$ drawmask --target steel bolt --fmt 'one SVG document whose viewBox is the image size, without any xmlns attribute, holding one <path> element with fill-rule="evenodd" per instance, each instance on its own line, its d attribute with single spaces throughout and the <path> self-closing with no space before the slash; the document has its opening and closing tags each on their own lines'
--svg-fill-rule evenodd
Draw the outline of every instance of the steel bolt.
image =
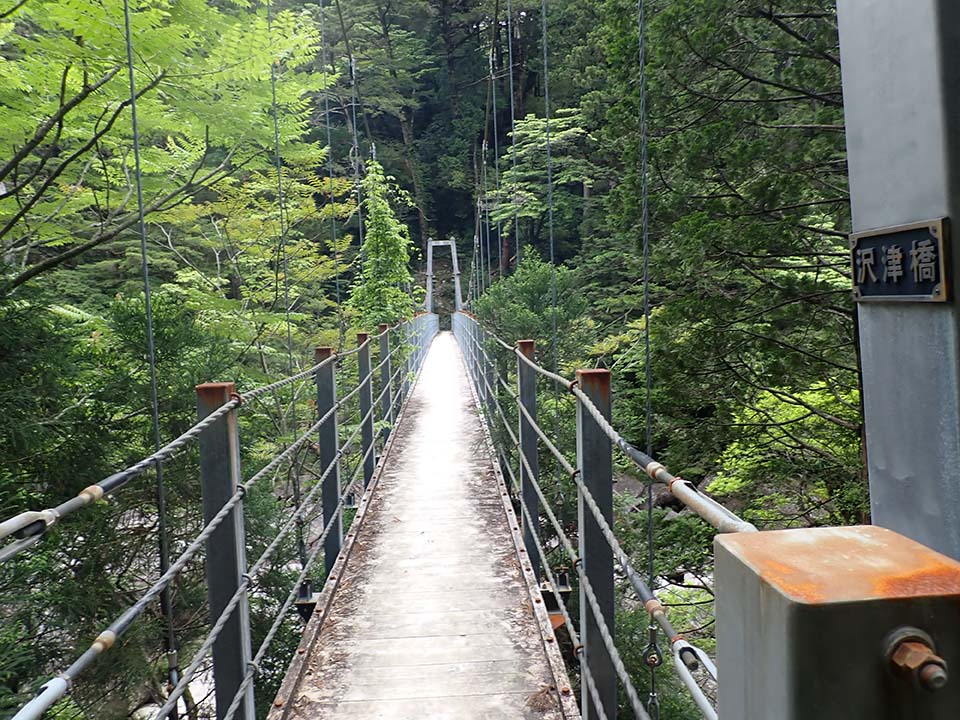
<svg viewBox="0 0 960 720">
<path fill-rule="evenodd" d="M 893 649 L 890 659 L 895 668 L 903 674 L 911 678 L 916 685 L 925 690 L 933 692 L 941 689 L 948 683 L 948 677 L 946 663 L 923 638 L 914 637 L 900 641 Z"/>
<path fill-rule="evenodd" d="M 923 688 L 929 691 L 938 691 L 945 687 L 948 681 L 948 675 L 945 667 L 935 662 L 930 662 L 923 666 L 919 673 L 919 679 Z"/>
</svg>

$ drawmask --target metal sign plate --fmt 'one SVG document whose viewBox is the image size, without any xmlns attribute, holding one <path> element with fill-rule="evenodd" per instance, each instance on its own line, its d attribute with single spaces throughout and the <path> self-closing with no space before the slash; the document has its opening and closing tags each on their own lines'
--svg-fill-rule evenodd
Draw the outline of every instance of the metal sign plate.
<svg viewBox="0 0 960 720">
<path fill-rule="evenodd" d="M 946 217 L 929 221 L 850 234 L 850 244 L 854 299 L 859 302 L 880 301 L 944 302 L 950 299 L 948 223 Z"/>
</svg>

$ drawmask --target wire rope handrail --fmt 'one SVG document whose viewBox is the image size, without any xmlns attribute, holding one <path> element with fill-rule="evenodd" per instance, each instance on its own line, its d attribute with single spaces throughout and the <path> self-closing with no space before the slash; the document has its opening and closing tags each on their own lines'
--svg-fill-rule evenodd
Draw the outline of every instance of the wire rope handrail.
<svg viewBox="0 0 960 720">
<path fill-rule="evenodd" d="M 718 502 L 700 492 L 693 483 L 672 474 L 660 463 L 625 440 L 575 382 L 552 373 L 524 355 L 515 347 L 484 330 L 486 336 L 514 355 L 537 373 L 554 381 L 570 390 L 621 453 L 642 470 L 655 482 L 666 485 L 677 498 L 704 520 L 722 533 L 737 532 L 757 532 L 757 527 L 746 521 Z M 479 321 L 469 313 L 459 313 L 478 325 Z M 542 439 L 547 440 L 545 433 L 538 426 L 534 429 Z M 501 380 L 507 392 L 513 393 L 513 399 L 517 400 L 516 394 Z M 484 356 L 489 362 L 489 356 L 484 352 Z"/>
<path fill-rule="evenodd" d="M 10 559 L 39 542 L 45 533 L 65 517 L 118 490 L 160 463 L 171 459 L 206 430 L 246 401 L 254 399 L 310 377 L 331 364 L 369 348 L 372 339 L 416 323 L 416 317 L 388 328 L 348 351 L 333 354 L 304 370 L 271 383 L 237 394 L 210 414 L 190 427 L 173 440 L 134 464 L 86 487 L 73 497 L 62 503 L 45 509 L 24 511 L 0 523 L 0 541 L 13 538 L 0 548 L 0 563 Z M 374 373 L 404 348 L 399 342 L 391 349 L 390 354 L 361 379 L 340 401 L 345 402 L 356 395 L 366 383 L 372 381 Z"/>
<path fill-rule="evenodd" d="M 682 682 L 706 719 L 716 720 L 716 710 L 691 672 L 702 665 L 715 681 L 717 668 L 707 654 L 683 638 L 673 627 L 662 604 L 636 571 L 594 498 L 578 472 L 553 443 L 499 372 L 494 371 L 494 386 L 502 389 L 513 402 L 536 436 L 576 485 L 586 507 L 609 547 L 620 569 L 643 603 L 645 611 L 670 640 L 673 659 Z M 538 474 L 522 450 L 520 440 L 514 431 L 487 374 L 481 367 L 497 368 L 484 345 L 475 334 L 469 333 L 466 343 L 455 325 L 458 341 L 468 354 L 471 379 L 478 388 L 478 395 L 491 403 L 510 442 L 517 451 L 517 459 L 538 499 L 542 510 L 584 586 L 586 600 L 595 616 L 599 632 L 636 717 L 647 720 L 650 716 L 638 695 L 615 647 L 611 648 L 612 638 L 601 614 L 594 590 L 583 570 L 580 558 L 547 499 L 537 478 Z M 588 397 L 572 382 L 568 386 L 606 435 L 615 434 L 611 441 L 624 449 L 616 440 L 620 437 Z M 540 526 L 530 514 L 510 463 L 504 462 L 519 497 L 521 509 L 531 528 Z M 500 345 L 514 354 L 534 370 L 538 367 L 515 348 L 495 338 Z M 552 576 L 546 557 L 542 552 L 537 533 L 529 535 L 538 546 L 544 571 Z M 492 417 L 492 410 L 481 401 L 485 414 Z M 595 708 L 602 712 L 599 702 L 594 698 Z M 557 602 L 565 615 L 566 609 L 562 602 Z M 553 374 L 546 370 L 545 374 L 548 378 Z M 475 324 L 475 319 L 464 313 Z"/>
<path fill-rule="evenodd" d="M 123 611 L 66 670 L 44 683 L 33 698 L 20 708 L 13 720 L 37 720 L 68 692 L 74 680 L 112 647 L 196 556 L 215 531 L 240 504 L 251 488 L 289 461 L 294 461 L 297 454 L 323 425 L 337 416 L 346 401 L 374 379 L 372 370 L 357 381 L 357 386 L 349 393 L 340 398 L 295 441 L 275 456 L 251 477 L 240 484 L 167 570 L 130 606 Z M 213 623 L 201 646 L 155 717 L 166 717 L 174 708 L 246 593 L 255 583 L 255 578 L 304 516 L 310 515 L 323 500 L 315 501 L 316 495 L 343 457 L 363 425 L 373 418 L 382 400 L 403 372 L 417 371 L 425 355 L 425 346 L 434 335 L 415 318 L 398 326 L 415 325 L 415 331 L 407 338 L 415 343 L 409 356 L 410 364 L 401 364 L 381 391 L 356 429 L 343 443 L 337 438 L 337 450 L 309 492 L 281 527 L 256 562 L 245 571 L 241 582 Z M 376 442 L 370 442 L 342 490 L 321 536 L 314 540 L 315 548 L 303 566 L 299 577 L 250 665 L 231 707 L 234 714 L 238 700 L 247 690 L 262 660 L 293 602 L 300 586 L 316 559 L 347 500 L 363 476 L 365 462 L 376 450 Z M 241 405 L 241 399 L 238 395 L 215 410 L 174 442 L 185 443 Z M 334 354 L 310 370 L 317 369 L 335 361 L 338 356 Z M 288 384 L 300 378 L 292 376 L 283 380 Z M 399 345 L 388 354 L 388 359 L 403 345 Z M 368 341 L 359 346 L 359 350 L 369 348 Z M 137 465 L 155 461 L 151 456 Z M 176 451 L 167 446 L 166 452 Z M 398 397 L 395 404 L 405 398 Z"/>
</svg>

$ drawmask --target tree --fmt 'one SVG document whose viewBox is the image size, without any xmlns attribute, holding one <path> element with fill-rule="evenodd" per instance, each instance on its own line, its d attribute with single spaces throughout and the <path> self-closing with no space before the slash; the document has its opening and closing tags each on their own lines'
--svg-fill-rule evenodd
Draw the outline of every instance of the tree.
<svg viewBox="0 0 960 720">
<path fill-rule="evenodd" d="M 409 269 L 412 244 L 407 227 L 396 217 L 392 203 L 409 202 L 405 194 L 396 187 L 392 178 L 385 175 L 382 166 L 376 161 L 370 161 L 363 181 L 365 236 L 361 252 L 361 269 L 352 288 L 349 307 L 357 313 L 361 325 L 371 328 L 381 323 L 394 323 L 412 314 L 415 303 L 409 288 L 413 279 Z"/>
</svg>

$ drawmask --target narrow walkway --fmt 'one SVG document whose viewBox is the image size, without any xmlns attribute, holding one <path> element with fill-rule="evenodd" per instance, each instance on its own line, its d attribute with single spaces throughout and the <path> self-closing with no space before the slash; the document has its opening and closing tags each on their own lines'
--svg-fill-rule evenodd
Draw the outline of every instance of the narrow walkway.
<svg viewBox="0 0 960 720">
<path fill-rule="evenodd" d="M 573 698 L 533 576 L 519 561 L 517 522 L 499 476 L 492 467 L 489 448 L 455 339 L 443 332 L 434 341 L 372 487 L 361 504 L 360 513 L 328 585 L 336 584 L 331 597 L 322 598 L 271 713 L 271 719 L 378 718 L 389 720 L 434 718 L 481 719 L 534 718 L 541 720 L 577 717 Z"/>
</svg>

